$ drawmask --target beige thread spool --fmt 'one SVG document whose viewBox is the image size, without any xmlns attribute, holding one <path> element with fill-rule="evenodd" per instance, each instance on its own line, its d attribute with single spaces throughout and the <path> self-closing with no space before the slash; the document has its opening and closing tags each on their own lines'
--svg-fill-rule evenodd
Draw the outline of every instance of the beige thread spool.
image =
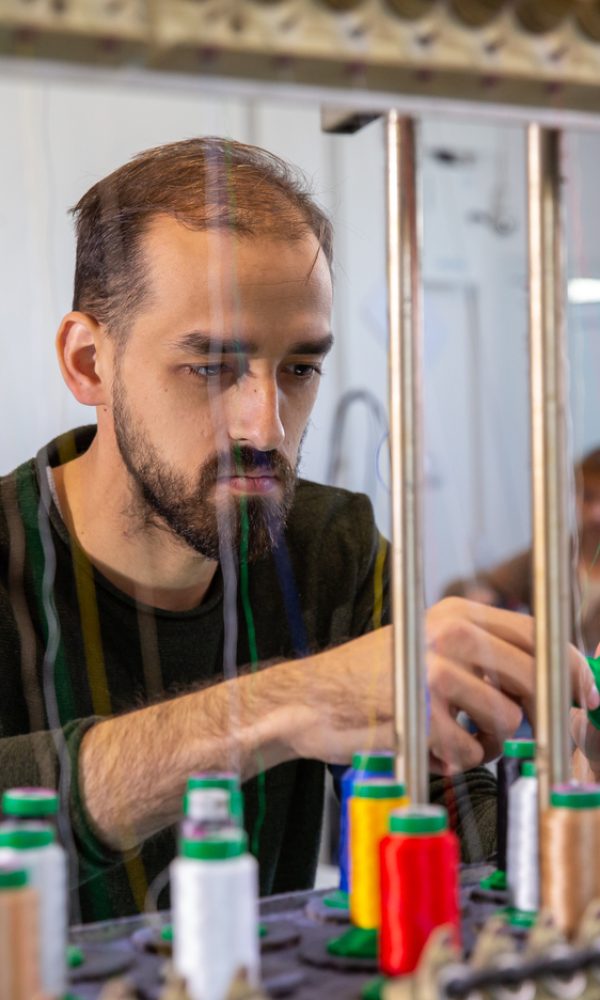
<svg viewBox="0 0 600 1000">
<path fill-rule="evenodd" d="M 561 931 L 570 936 L 575 932 L 588 904 L 600 894 L 600 785 L 562 785 L 551 789 L 550 806 L 541 816 L 541 887 L 542 905 L 551 911 Z"/>
<path fill-rule="evenodd" d="M 37 892 L 28 886 L 28 875 L 26 870 L 7 862 L 0 867 L 0 997 L 4 1000 L 45 1000 L 41 991 L 39 941 L 39 904 Z"/>
</svg>

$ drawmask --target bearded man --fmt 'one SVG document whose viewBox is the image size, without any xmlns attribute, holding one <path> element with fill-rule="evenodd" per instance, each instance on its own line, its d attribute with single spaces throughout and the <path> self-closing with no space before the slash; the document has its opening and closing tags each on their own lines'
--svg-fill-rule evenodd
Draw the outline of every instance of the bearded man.
<svg viewBox="0 0 600 1000">
<path fill-rule="evenodd" d="M 300 449 L 331 343 L 332 233 L 329 221 L 289 165 L 261 149 L 219 139 L 195 139 L 149 150 L 95 185 L 74 208 L 78 240 L 73 310 L 62 320 L 56 340 L 65 383 L 80 402 L 95 408 L 97 424 L 64 435 L 0 482 L 0 761 L 3 786 L 49 784 L 62 790 L 64 836 L 70 848 L 81 919 L 107 918 L 140 910 L 175 851 L 174 830 L 187 777 L 192 771 L 236 768 L 245 780 L 246 821 L 259 859 L 263 894 L 311 886 L 319 841 L 325 764 L 344 764 L 358 747 L 392 745 L 392 656 L 387 589 L 387 552 L 366 497 L 296 479 Z M 465 857 L 483 857 L 493 849 L 495 801 L 493 779 L 476 765 L 497 754 L 533 703 L 533 628 L 527 617 L 454 599 L 430 608 L 427 618 L 431 769 L 446 774 L 467 771 L 451 789 L 452 819 L 461 834 Z M 584 659 L 571 649 L 571 669 L 580 704 L 595 708 L 600 701 Z M 469 734 L 455 721 L 459 709 L 468 712 L 478 731 Z M 443 796 L 445 778 L 432 781 L 432 797 Z"/>
</svg>

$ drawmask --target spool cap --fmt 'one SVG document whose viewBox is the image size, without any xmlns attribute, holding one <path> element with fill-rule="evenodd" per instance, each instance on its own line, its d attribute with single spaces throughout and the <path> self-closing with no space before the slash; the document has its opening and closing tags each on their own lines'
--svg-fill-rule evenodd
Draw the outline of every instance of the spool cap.
<svg viewBox="0 0 600 1000">
<path fill-rule="evenodd" d="M 56 836 L 53 828 L 44 824 L 34 825 L 25 826 L 0 826 L 0 848 L 10 848 L 16 850 L 26 850 L 46 847 L 55 842 Z"/>
<path fill-rule="evenodd" d="M 8 864 L 0 865 L 0 891 L 25 887 L 29 882 L 29 876 L 27 870 Z"/>
<path fill-rule="evenodd" d="M 531 777 L 535 778 L 537 775 L 537 769 L 535 761 L 528 760 L 523 764 L 521 772 L 521 777 Z"/>
<path fill-rule="evenodd" d="M 180 850 L 182 857 L 203 861 L 232 859 L 241 856 L 247 852 L 247 837 L 244 831 L 236 830 L 222 832 L 217 835 L 208 837 L 188 838 L 182 840 Z"/>
<path fill-rule="evenodd" d="M 448 829 L 448 816 L 445 808 L 431 805 L 422 807 L 411 806 L 393 811 L 390 816 L 389 823 L 390 832 L 394 834 L 432 834 L 442 832 Z"/>
<path fill-rule="evenodd" d="M 580 785 L 567 785 L 555 786 L 551 789 L 550 798 L 550 805 L 553 807 L 575 809 L 591 809 L 600 807 L 600 785 L 592 784 L 584 784 Z"/>
<path fill-rule="evenodd" d="M 534 739 L 509 739 L 504 742 L 503 749 L 503 756 L 507 757 L 532 760 L 535 756 L 536 750 L 536 744 Z"/>
<path fill-rule="evenodd" d="M 394 770 L 394 756 L 391 752 L 385 751 L 360 751 L 353 754 L 352 761 L 352 768 L 357 771 L 361 771 L 388 775 L 392 775 Z"/>
<path fill-rule="evenodd" d="M 2 796 L 2 812 L 8 816 L 26 817 L 31 816 L 56 816 L 59 811 L 59 796 L 57 792 L 51 789 L 31 787 L 27 788 L 23 787 L 6 790 Z"/>
<path fill-rule="evenodd" d="M 360 798 L 383 799 L 399 798 L 405 796 L 405 789 L 404 785 L 390 778 L 377 778 L 364 781 L 355 781 L 353 787 L 353 796 Z"/>
</svg>

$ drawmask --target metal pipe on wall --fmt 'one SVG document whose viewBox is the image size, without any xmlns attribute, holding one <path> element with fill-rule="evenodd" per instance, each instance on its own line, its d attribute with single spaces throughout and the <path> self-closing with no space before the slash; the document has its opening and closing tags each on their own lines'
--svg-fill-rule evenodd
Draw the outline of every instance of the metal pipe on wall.
<svg viewBox="0 0 600 1000">
<path fill-rule="evenodd" d="M 569 536 L 567 497 L 568 474 L 566 428 L 567 389 L 566 384 L 567 343 L 564 310 L 564 287 L 561 239 L 560 155 L 561 151 L 561 131 L 533 124 L 527 129 L 529 246 L 532 487 L 534 558 L 533 562 L 537 697 L 536 730 L 540 809 L 545 810 L 549 803 L 549 787 L 569 779 L 569 748 L 568 721 L 570 701 L 570 682 L 568 666 L 569 609 Z"/>
<path fill-rule="evenodd" d="M 405 783 L 407 792 L 413 802 L 426 802 L 428 797 L 428 757 L 425 700 L 424 585 L 422 553 L 422 494 L 423 472 L 422 449 L 422 314 L 421 305 L 418 177 L 415 121 L 392 110 L 386 114 L 387 230 L 389 349 L 390 446 L 392 494 L 392 597 L 394 669 L 394 695 L 397 778 Z"/>
</svg>

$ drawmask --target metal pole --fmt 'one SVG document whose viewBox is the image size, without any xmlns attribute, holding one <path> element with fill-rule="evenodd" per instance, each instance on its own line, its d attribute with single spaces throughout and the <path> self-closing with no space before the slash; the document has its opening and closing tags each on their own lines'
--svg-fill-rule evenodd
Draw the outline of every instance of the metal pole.
<svg viewBox="0 0 600 1000">
<path fill-rule="evenodd" d="M 421 803 L 428 800 L 428 759 L 424 688 L 424 599 L 421 526 L 422 470 L 422 384 L 419 234 L 415 121 L 391 110 L 386 116 L 387 180 L 387 252 L 388 262 L 390 442 L 392 491 L 392 596 L 394 667 L 394 695 L 397 778 L 404 782 L 412 802 Z"/>
<path fill-rule="evenodd" d="M 569 747 L 568 724 L 570 700 L 570 682 L 568 666 L 569 606 L 569 530 L 567 510 L 566 365 L 567 350 L 564 311 L 564 288 L 561 246 L 560 173 L 561 132 L 531 124 L 528 129 L 528 205 L 529 227 L 530 341 L 532 484 L 534 558 L 533 566 L 536 658 L 536 731 L 540 810 L 549 806 L 549 786 L 569 780 Z"/>
</svg>

